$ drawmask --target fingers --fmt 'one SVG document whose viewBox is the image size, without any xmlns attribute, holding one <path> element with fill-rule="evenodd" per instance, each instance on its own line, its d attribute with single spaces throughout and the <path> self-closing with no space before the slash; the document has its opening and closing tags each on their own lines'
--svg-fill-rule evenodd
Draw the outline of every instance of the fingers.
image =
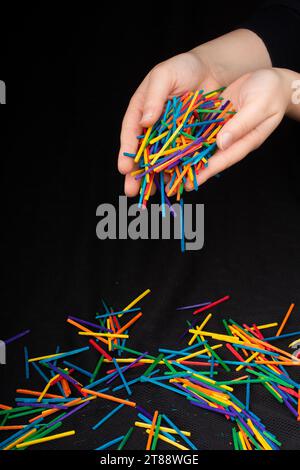
<svg viewBox="0 0 300 470">
<path fill-rule="evenodd" d="M 280 99 L 274 100 L 274 96 L 278 95 L 278 91 L 280 84 L 280 79 L 277 74 L 272 71 L 259 71 L 254 74 L 243 76 L 228 87 L 223 96 L 229 98 L 233 103 L 238 111 L 224 126 L 217 136 L 217 145 L 221 150 L 225 150 L 237 141 L 259 126 L 264 121 L 277 112 L 280 107 Z"/>
<path fill-rule="evenodd" d="M 131 197 L 133 197 L 137 195 L 139 191 L 140 185 L 140 183 L 138 179 L 137 181 L 133 175 L 132 177 L 130 173 L 125 176 L 125 180 L 124 189 L 126 196 Z"/>
<path fill-rule="evenodd" d="M 141 120 L 141 126 L 148 127 L 154 124 L 160 116 L 163 110 L 164 105 L 172 89 L 173 74 L 170 73 L 169 66 L 165 63 L 161 63 L 152 70 L 148 76 L 147 89 L 146 87 L 143 108 L 143 114 Z"/>
<path fill-rule="evenodd" d="M 270 114 L 265 110 L 265 103 L 252 98 L 245 101 L 240 109 L 224 126 L 217 136 L 217 144 L 220 150 L 227 150 L 233 143 L 239 140 L 246 135 L 259 126 L 262 122 L 268 118 Z"/>
<path fill-rule="evenodd" d="M 256 128 L 252 130 L 246 135 L 234 143 L 227 150 L 219 150 L 209 159 L 209 163 L 207 167 L 200 171 L 199 175 L 197 177 L 197 181 L 200 186 L 210 178 L 223 171 L 244 158 L 252 151 L 259 147 L 274 130 L 280 122 L 283 116 L 279 113 L 268 118 Z M 186 190 L 190 191 L 194 188 L 188 180 L 186 186 Z"/>
<path fill-rule="evenodd" d="M 167 65 L 163 63 L 155 67 L 147 76 L 133 96 L 130 102 L 122 123 L 121 136 L 121 142 L 118 163 L 118 169 L 122 174 L 127 175 L 137 168 L 133 158 L 124 156 L 124 151 L 132 154 L 136 153 L 138 145 L 137 135 L 141 134 L 144 127 L 148 127 L 155 123 L 161 114 L 166 100 L 171 90 L 171 80 Z M 132 177 L 126 179 L 125 184 L 125 193 L 128 195 L 136 195 L 139 187 L 139 182 L 133 181 Z"/>
<path fill-rule="evenodd" d="M 126 174 L 132 171 L 135 167 L 134 160 L 133 158 L 124 156 L 124 152 L 135 154 L 137 149 L 138 143 L 137 136 L 143 131 L 140 122 L 142 114 L 143 98 L 142 89 L 138 89 L 131 99 L 123 120 L 120 141 L 120 148 L 118 160 L 118 168 L 121 174 Z"/>
</svg>

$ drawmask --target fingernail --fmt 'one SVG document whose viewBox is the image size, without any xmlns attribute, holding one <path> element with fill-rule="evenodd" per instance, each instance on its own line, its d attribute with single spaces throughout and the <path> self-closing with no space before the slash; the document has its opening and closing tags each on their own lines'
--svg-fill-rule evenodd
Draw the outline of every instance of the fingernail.
<svg viewBox="0 0 300 470">
<path fill-rule="evenodd" d="M 222 150 L 224 150 L 231 146 L 232 140 L 232 134 L 228 132 L 226 132 L 220 136 L 220 145 Z"/>
<path fill-rule="evenodd" d="M 143 114 L 142 118 L 142 122 L 145 122 L 146 120 L 146 122 L 152 119 L 153 115 L 153 113 L 151 112 L 145 112 L 147 113 Z"/>
</svg>

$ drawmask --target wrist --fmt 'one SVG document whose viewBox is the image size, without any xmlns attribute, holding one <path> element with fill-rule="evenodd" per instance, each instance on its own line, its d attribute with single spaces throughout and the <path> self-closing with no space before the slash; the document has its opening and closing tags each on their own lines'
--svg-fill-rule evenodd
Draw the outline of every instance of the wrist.
<svg viewBox="0 0 300 470">
<path fill-rule="evenodd" d="M 214 78 L 219 82 L 221 86 L 227 86 L 241 76 L 247 73 L 253 72 L 259 69 L 272 68 L 271 60 L 267 49 L 261 38 L 255 33 L 246 29 L 238 29 L 213 40 L 203 44 L 192 50 L 192 52 L 198 55 L 207 65 Z"/>
<path fill-rule="evenodd" d="M 289 117 L 294 118 L 299 120 L 300 116 L 300 74 L 289 69 L 275 68 L 275 69 L 280 76 L 282 81 L 282 88 L 283 94 L 285 98 L 286 108 L 285 112 Z"/>
</svg>

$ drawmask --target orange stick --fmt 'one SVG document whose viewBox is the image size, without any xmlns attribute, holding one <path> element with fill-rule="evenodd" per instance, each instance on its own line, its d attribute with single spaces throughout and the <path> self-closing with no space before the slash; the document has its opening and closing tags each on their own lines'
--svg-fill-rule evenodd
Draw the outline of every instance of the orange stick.
<svg viewBox="0 0 300 470">
<path fill-rule="evenodd" d="M 142 316 L 142 312 L 140 312 L 136 315 L 130 320 L 122 327 L 116 332 L 119 334 L 120 334 L 126 330 L 133 324 Z"/>
<path fill-rule="evenodd" d="M 36 396 L 40 396 L 41 392 L 24 389 L 17 389 L 16 392 L 17 393 L 29 395 Z M 62 395 L 58 395 L 49 393 L 47 393 L 43 396 L 46 398 L 59 398 L 63 399 L 64 398 Z"/>
<path fill-rule="evenodd" d="M 0 404 L 0 409 L 7 410 L 12 409 L 12 407 L 2 404 Z"/>
<path fill-rule="evenodd" d="M 11 426 L 0 426 L 0 431 L 11 430 L 19 430 L 24 428 L 26 426 L 24 425 L 15 425 Z"/>
<path fill-rule="evenodd" d="M 65 393 L 66 397 L 69 397 L 71 394 L 71 390 L 68 383 L 66 379 L 62 379 L 61 381 L 62 387 Z"/>
<path fill-rule="evenodd" d="M 52 414 L 53 414 L 60 410 L 56 408 L 54 409 L 44 410 L 41 414 L 30 419 L 28 422 L 31 423 L 42 417 L 45 417 Z M 77 398 L 65 404 L 65 406 L 69 407 L 74 406 L 84 401 L 86 401 L 79 398 Z"/>
<path fill-rule="evenodd" d="M 191 166 L 191 164 L 188 164 L 179 176 L 175 181 L 172 186 L 169 190 L 167 196 L 169 197 L 171 195 L 182 180 L 186 173 L 187 173 Z"/>
<path fill-rule="evenodd" d="M 292 303 L 289 308 L 279 328 L 275 336 L 280 336 L 281 333 L 290 316 L 295 305 L 296 304 Z"/>
<path fill-rule="evenodd" d="M 100 392 L 95 392 L 97 391 L 82 388 L 81 390 L 86 393 L 105 399 L 119 403 L 121 403 L 127 405 L 131 407 L 136 407 L 136 403 L 134 402 L 129 401 L 113 396 L 105 394 Z"/>
<path fill-rule="evenodd" d="M 261 364 L 270 364 L 268 365 L 277 364 L 289 366 L 300 366 L 300 361 L 296 362 L 290 361 L 259 361 L 255 361 L 256 363 Z"/>
<path fill-rule="evenodd" d="M 89 329 L 81 325 L 75 321 L 72 320 L 68 318 L 67 321 L 69 323 L 81 330 L 83 331 L 90 332 L 92 333 L 93 332 Z M 104 343 L 107 344 L 108 344 L 108 341 L 101 337 L 97 338 Z"/>
<path fill-rule="evenodd" d="M 149 433 L 147 442 L 146 446 L 146 450 L 150 450 L 151 449 L 151 445 L 154 433 L 156 423 L 158 416 L 158 412 L 157 409 L 154 413 L 154 414 L 151 426 Z"/>
</svg>

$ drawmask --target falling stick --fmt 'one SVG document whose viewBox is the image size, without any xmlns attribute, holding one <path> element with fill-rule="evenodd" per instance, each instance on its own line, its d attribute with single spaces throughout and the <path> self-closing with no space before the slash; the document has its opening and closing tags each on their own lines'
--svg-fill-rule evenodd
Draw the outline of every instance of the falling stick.
<svg viewBox="0 0 300 470">
<path fill-rule="evenodd" d="M 289 308 L 278 330 L 276 334 L 276 336 L 280 336 L 281 332 L 282 332 L 284 327 L 288 320 L 294 308 L 295 305 L 296 304 L 292 303 Z"/>
<path fill-rule="evenodd" d="M 222 298 L 216 301 L 211 303 L 211 304 L 204 306 L 198 309 L 193 312 L 193 315 L 195 315 L 209 309 L 226 301 L 230 299 L 230 297 L 231 296 L 227 295 Z"/>
<path fill-rule="evenodd" d="M 5 340 L 4 341 L 5 344 L 7 345 L 17 340 L 30 333 L 30 329 L 26 330 L 12 337 Z"/>
<path fill-rule="evenodd" d="M 146 290 L 136 298 L 129 304 L 123 309 L 123 311 L 127 311 L 133 307 L 135 305 L 143 298 L 151 292 L 150 289 L 148 289 Z M 120 314 L 118 316 L 120 317 L 124 314 Z"/>
<path fill-rule="evenodd" d="M 67 320 L 68 324 L 69 323 L 81 330 L 87 332 L 93 333 L 92 331 L 85 327 L 74 321 L 69 318 Z M 103 338 L 99 337 L 99 340 L 104 343 L 107 344 L 108 344 L 108 341 Z"/>
<path fill-rule="evenodd" d="M 133 324 L 142 316 L 142 312 L 140 312 L 136 315 L 130 320 L 122 327 L 118 330 L 118 333 L 122 333 L 126 330 Z"/>
</svg>

